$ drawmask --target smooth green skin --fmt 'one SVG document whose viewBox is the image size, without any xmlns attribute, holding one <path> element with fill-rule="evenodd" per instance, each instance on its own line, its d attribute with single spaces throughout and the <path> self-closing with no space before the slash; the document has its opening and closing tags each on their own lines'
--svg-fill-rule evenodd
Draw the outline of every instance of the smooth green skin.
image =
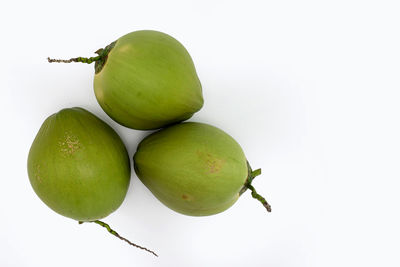
<svg viewBox="0 0 400 267">
<path fill-rule="evenodd" d="M 189 54 L 182 44 L 170 36 L 161 32 L 145 30 L 130 33 L 118 39 L 114 47 L 110 52 L 103 68 L 94 78 L 94 89 L 97 100 L 105 112 L 118 123 L 130 128 L 144 130 L 155 129 L 188 119 L 203 106 L 202 88 L 192 60 Z"/>
<path fill-rule="evenodd" d="M 134 156 L 134 165 L 137 176 L 158 199 L 168 207 L 180 213 L 193 216 L 203 216 L 215 214 L 224 211 L 234 204 L 239 196 L 239 192 L 244 185 L 248 175 L 247 162 L 244 154 L 239 144 L 228 134 L 213 126 L 201 123 L 189 122 L 175 125 L 159 131 L 148 136 L 140 143 Z"/>
<path fill-rule="evenodd" d="M 61 109 L 61 111 L 48 117 L 42 125 L 31 147 L 28 158 L 28 173 L 31 185 L 36 193 L 43 202 L 57 213 L 79 221 L 92 221 L 105 217 L 114 211 L 122 204 L 128 189 L 131 174 L 129 156 L 123 143 L 118 135 L 111 127 L 91 113 L 81 108 Z"/>
</svg>

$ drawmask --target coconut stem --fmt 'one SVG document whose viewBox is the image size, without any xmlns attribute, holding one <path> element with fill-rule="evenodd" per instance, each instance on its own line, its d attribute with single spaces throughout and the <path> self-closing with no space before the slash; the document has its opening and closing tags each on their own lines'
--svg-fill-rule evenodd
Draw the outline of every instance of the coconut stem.
<svg viewBox="0 0 400 267">
<path fill-rule="evenodd" d="M 133 243 L 127 239 L 121 236 L 106 223 L 103 222 L 99 220 L 94 220 L 96 221 L 86 221 L 88 222 L 92 222 L 97 224 L 107 229 L 108 232 L 120 239 L 124 241 L 133 246 L 146 251 L 152 254 L 157 257 L 159 256 L 154 252 L 153 251 L 146 248 Z M 79 221 L 79 224 L 85 223 L 83 221 Z"/>
<path fill-rule="evenodd" d="M 268 203 L 265 198 L 258 194 L 255 189 L 251 184 L 254 178 L 261 174 L 261 169 L 257 169 L 253 171 L 252 170 L 250 165 L 247 161 L 248 169 L 248 177 L 244 186 L 240 192 L 240 195 L 244 193 L 248 188 L 249 190 L 250 188 L 252 197 L 260 201 L 269 213 L 270 211 L 271 213 L 271 207 Z"/>
<path fill-rule="evenodd" d="M 91 57 L 87 58 L 83 57 L 72 58 L 67 60 L 61 59 L 52 59 L 48 57 L 47 59 L 49 63 L 54 63 L 52 62 L 61 63 L 65 63 L 78 62 L 90 64 L 94 62 L 95 62 L 95 72 L 96 74 L 100 72 L 104 66 L 107 60 L 109 52 L 112 50 L 115 45 L 117 41 L 115 41 L 110 44 L 104 48 L 102 48 L 98 49 L 95 53 L 99 55 L 95 57 Z"/>
<path fill-rule="evenodd" d="M 271 207 L 268 203 L 265 198 L 258 194 L 255 189 L 252 185 L 248 184 L 247 186 L 252 192 L 251 194 L 253 198 L 254 198 L 260 201 L 267 210 L 269 212 L 271 212 Z"/>
<path fill-rule="evenodd" d="M 95 56 L 97 57 L 92 57 L 88 58 L 82 57 L 72 58 L 67 60 L 59 59 L 52 59 L 48 57 L 47 59 L 49 63 L 55 63 L 53 62 L 60 63 L 65 63 L 78 62 L 90 64 L 101 59 L 103 57 L 99 56 Z"/>
</svg>

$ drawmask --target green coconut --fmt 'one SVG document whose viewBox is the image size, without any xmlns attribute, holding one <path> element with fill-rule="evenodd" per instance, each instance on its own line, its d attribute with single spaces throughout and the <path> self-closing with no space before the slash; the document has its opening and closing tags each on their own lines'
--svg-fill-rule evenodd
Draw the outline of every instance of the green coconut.
<svg viewBox="0 0 400 267">
<path fill-rule="evenodd" d="M 186 215 L 201 216 L 216 214 L 226 210 L 234 204 L 242 193 L 249 187 L 252 191 L 253 197 L 259 199 L 270 212 L 270 207 L 264 198 L 257 194 L 250 182 L 261 172 L 260 170 L 252 171 L 240 146 L 233 138 L 223 131 L 213 126 L 202 123 L 189 122 L 175 125 L 159 131 L 148 136 L 140 143 L 134 156 L 134 165 L 137 176 L 156 197 L 165 205 L 175 211 Z"/>
<path fill-rule="evenodd" d="M 99 219 L 106 217 L 121 205 L 126 195 L 129 186 L 131 170 L 129 157 L 126 148 L 118 135 L 111 127 L 91 113 L 84 109 L 76 107 L 62 110 L 48 117 L 42 125 L 33 142 L 28 155 L 28 173 L 30 182 L 35 192 L 46 205 L 59 214 L 79 221 L 79 223 L 92 222 L 106 228 L 108 232 L 131 245 L 144 250 L 157 256 L 153 251 L 138 245 L 121 236 L 107 224 Z"/>
<path fill-rule="evenodd" d="M 89 58 L 75 58 L 68 60 L 59 60 L 49 59 L 49 62 L 80 62 L 89 63 L 96 62 L 95 66 L 94 89 L 98 102 L 105 112 L 115 121 L 129 128 L 144 130 L 156 129 L 188 119 L 203 106 L 202 88 L 193 62 L 189 54 L 183 45 L 172 37 L 162 32 L 146 30 L 132 32 L 123 36 L 103 49 L 99 49 L 96 53 L 100 56 Z"/>
<path fill-rule="evenodd" d="M 59 214 L 80 221 L 92 221 L 106 217 L 120 206 L 126 195 L 130 180 L 130 161 L 126 148 L 118 135 L 111 127 L 91 113 L 81 108 L 69 108 L 60 111 L 48 117 L 42 125 L 30 149 L 28 159 L 28 173 L 30 182 L 35 192 L 46 205 Z"/>
</svg>

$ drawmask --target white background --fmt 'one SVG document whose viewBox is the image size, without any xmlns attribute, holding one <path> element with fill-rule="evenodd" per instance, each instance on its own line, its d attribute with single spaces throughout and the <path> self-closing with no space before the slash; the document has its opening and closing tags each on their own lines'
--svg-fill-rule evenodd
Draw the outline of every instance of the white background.
<svg viewBox="0 0 400 267">
<path fill-rule="evenodd" d="M 400 132 L 399 120 L 400 110 L 400 9 L 397 1 L 316 0 L 248 1 L 44 1 L 9 1 L 0 7 L 1 42 L 0 75 L 1 110 L 0 243 L 0 266 L 295 266 L 400 266 L 399 194 Z M 189 217 L 175 213 L 158 202 L 133 173 L 129 192 L 122 206 L 106 219 L 120 234 L 159 253 L 159 258 L 125 244 L 94 224 L 81 225 L 52 211 L 40 201 L 30 186 L 26 169 L 26 159 L 31 144 L 44 118 L 66 107 L 80 106 L 89 110 L 110 124 L 122 136 L 131 156 L 146 132 L 131 130 L 118 125 L 107 116 L 96 102 L 92 85 L 95 66 L 82 64 L 48 64 L 45 57 L 68 58 L 78 56 L 93 56 L 95 51 L 129 32 L 141 29 L 154 29 L 168 33 L 183 43 L 193 57 L 204 90 L 205 106 L 190 120 L 210 123 L 228 132 L 240 143 L 254 168 L 261 167 L 264 173 L 254 181 L 255 188 L 270 201 L 273 211 L 269 214 L 246 192 L 232 208 L 218 215 L 206 217 Z"/>
</svg>

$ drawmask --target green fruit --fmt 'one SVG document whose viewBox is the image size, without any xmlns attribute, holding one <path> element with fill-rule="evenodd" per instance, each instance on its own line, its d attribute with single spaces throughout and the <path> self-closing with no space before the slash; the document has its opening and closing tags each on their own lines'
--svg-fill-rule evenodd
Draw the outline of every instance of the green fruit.
<svg viewBox="0 0 400 267">
<path fill-rule="evenodd" d="M 79 57 L 66 60 L 47 59 L 51 62 L 72 62 L 95 63 L 94 91 L 99 104 L 106 113 L 115 121 L 129 128 L 144 130 L 157 129 L 178 122 L 186 120 L 203 107 L 202 87 L 196 72 L 194 64 L 189 54 L 183 45 L 172 37 L 162 32 L 146 30 L 132 32 L 123 36 L 103 49 L 97 50 L 98 57 L 86 58 Z"/>
<path fill-rule="evenodd" d="M 160 201 L 170 208 L 180 213 L 195 216 L 202 216 L 215 214 L 224 211 L 233 205 L 244 190 L 250 172 L 246 158 L 239 144 L 230 135 L 215 127 L 201 123 L 190 122 L 175 125 L 159 131 L 148 136 L 140 143 L 134 156 L 134 165 L 137 176 Z"/>
<path fill-rule="evenodd" d="M 105 112 L 113 119 L 126 127 L 144 130 L 155 129 L 190 118 L 194 113 L 201 109 L 203 104 L 202 89 L 192 59 L 182 44 L 167 34 L 155 31 L 137 31 L 128 34 L 118 39 L 109 52 L 105 64 L 94 77 L 94 89 L 97 100 Z"/>
<path fill-rule="evenodd" d="M 129 156 L 123 143 L 118 135 L 111 127 L 91 113 L 81 108 L 61 109 L 61 111 L 48 117 L 42 125 L 31 147 L 28 158 L 28 173 L 31 185 L 36 193 L 43 202 L 57 213 L 79 221 L 92 221 L 105 217 L 117 209 L 124 200 L 130 182 L 130 167 Z"/>
</svg>

